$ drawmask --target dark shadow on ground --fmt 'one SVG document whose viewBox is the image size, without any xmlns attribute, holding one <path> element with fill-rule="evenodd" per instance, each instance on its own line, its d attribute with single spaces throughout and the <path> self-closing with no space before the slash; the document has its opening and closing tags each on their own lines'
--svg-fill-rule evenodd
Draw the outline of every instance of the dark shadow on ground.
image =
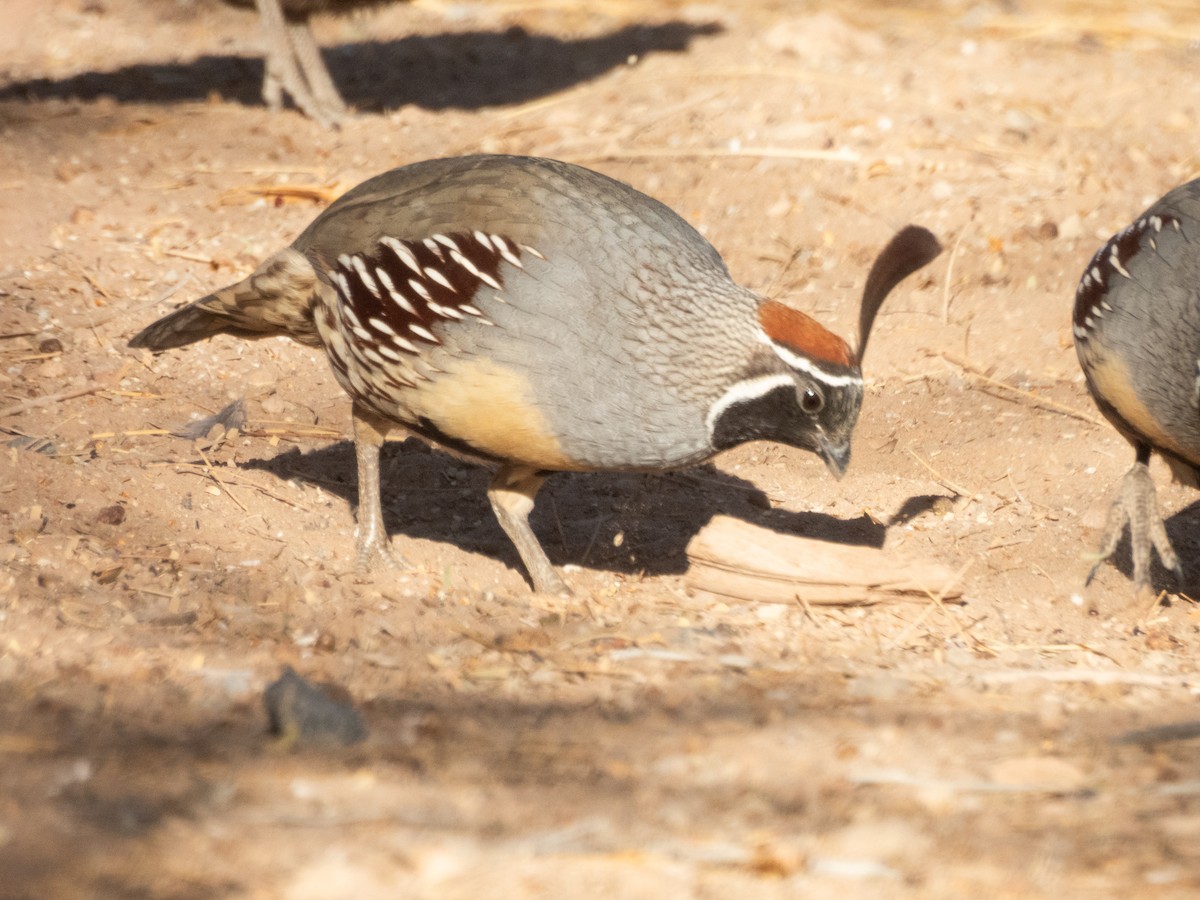
<svg viewBox="0 0 1200 900">
<path fill-rule="evenodd" d="M 932 740 L 945 728 L 945 713 L 919 698 L 882 709 L 844 702 L 842 674 L 798 672 L 764 686 L 737 684 L 726 690 L 666 698 L 653 686 L 639 692 L 637 706 L 584 698 L 577 702 L 446 692 L 437 680 L 361 705 L 371 733 L 366 742 L 348 747 L 286 749 L 269 736 L 260 704 L 182 695 L 177 684 L 135 684 L 117 690 L 78 670 L 32 693 L 13 684 L 0 684 L 0 734 L 10 738 L 0 782 L 9 827 L 0 846 L 3 897 L 169 897 L 173 900 L 242 894 L 255 887 L 219 864 L 180 880 L 157 859 L 168 852 L 177 869 L 189 853 L 209 854 L 239 833 L 286 865 L 293 836 L 321 829 L 330 836 L 372 824 L 501 841 L 560 830 L 565 822 L 603 821 L 653 826 L 670 835 L 688 821 L 708 821 L 718 809 L 722 815 L 766 816 L 799 829 L 815 817 L 829 826 L 849 821 L 854 796 L 837 782 L 837 796 L 772 780 L 719 778 L 698 784 L 690 771 L 650 775 L 660 757 L 689 752 L 688 740 L 788 723 L 816 738 L 843 730 L 886 726 L 928 732 Z M 383 784 L 410 787 L 400 800 L 356 805 L 335 787 L 362 772 L 373 772 Z M 983 711 L 955 724 L 985 733 L 1038 730 L 1035 714 Z M 478 806 L 462 800 L 496 788 L 520 794 L 521 803 Z M 335 783 L 326 802 L 315 803 L 292 792 L 295 779 L 316 786 Z M 190 851 L 171 843 L 192 834 L 200 843 Z M 38 751 L 14 753 L 17 738 Z"/>
<path fill-rule="evenodd" d="M 466 32 L 347 44 L 323 51 L 331 74 L 347 102 L 364 112 L 418 105 L 432 110 L 469 109 L 525 102 L 558 92 L 628 63 L 628 59 L 654 53 L 686 51 L 695 38 L 720 33 L 719 25 L 672 22 L 654 25 L 631 25 L 599 37 L 568 39 L 512 29 L 502 33 Z M 203 56 L 189 62 L 137 64 L 106 72 L 89 72 L 63 79 L 36 78 L 0 87 L 0 101 L 63 99 L 93 100 L 108 96 L 121 103 L 162 103 L 199 102 L 213 97 L 250 106 L 262 104 L 263 59 L 234 56 Z"/>
<path fill-rule="evenodd" d="M 561 473 L 550 476 L 539 495 L 530 521 L 554 564 L 570 563 L 626 573 L 679 574 L 687 569 L 686 547 L 691 538 L 716 514 L 730 515 L 780 531 L 844 543 L 882 547 L 886 529 L 866 516 L 847 521 L 823 514 L 770 509 L 766 496 L 749 482 L 707 465 L 688 470 L 663 474 Z M 489 471 L 413 439 L 385 447 L 381 465 L 386 527 L 390 535 L 450 542 L 469 552 L 480 553 L 518 567 L 517 554 L 495 519 L 487 499 Z M 266 470 L 281 478 L 317 484 L 355 506 L 358 500 L 353 444 L 342 442 L 306 453 L 296 450 L 270 459 L 243 461 L 243 468 Z"/>
<path fill-rule="evenodd" d="M 1200 600 L 1200 500 L 1168 517 L 1164 523 L 1171 544 L 1179 558 L 1183 571 L 1183 581 L 1178 580 L 1174 573 L 1164 567 L 1156 552 L 1152 550 L 1150 580 L 1151 586 L 1155 592 L 1181 593 Z M 1127 579 L 1132 579 L 1133 571 L 1131 548 L 1128 526 L 1111 558 L 1101 564 L 1101 568 L 1110 565 L 1115 566 Z M 1086 552 L 1094 552 L 1096 547 L 1086 547 Z"/>
</svg>

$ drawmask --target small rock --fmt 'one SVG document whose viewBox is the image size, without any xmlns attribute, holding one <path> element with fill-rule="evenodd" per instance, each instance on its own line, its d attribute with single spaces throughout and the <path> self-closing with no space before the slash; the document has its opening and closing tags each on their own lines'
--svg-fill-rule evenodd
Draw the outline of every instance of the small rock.
<svg viewBox="0 0 1200 900">
<path fill-rule="evenodd" d="M 1058 238 L 1065 240 L 1075 240 L 1079 238 L 1083 235 L 1083 228 L 1081 218 L 1076 212 L 1061 221 L 1058 225 Z"/>
<path fill-rule="evenodd" d="M 336 743 L 348 745 L 365 740 L 367 733 L 366 726 L 357 710 L 349 703 L 335 700 L 304 680 L 289 666 L 280 678 L 269 686 L 264 693 L 264 702 L 270 722 L 270 731 L 291 744 Z"/>
<path fill-rule="evenodd" d="M 126 511 L 124 507 L 118 504 L 115 504 L 102 509 L 97 513 L 96 520 L 98 523 L 116 526 L 121 524 L 125 521 Z"/>
<path fill-rule="evenodd" d="M 284 400 L 277 395 L 272 395 L 262 400 L 260 405 L 263 412 L 268 415 L 277 416 L 283 414 L 287 405 Z"/>
</svg>

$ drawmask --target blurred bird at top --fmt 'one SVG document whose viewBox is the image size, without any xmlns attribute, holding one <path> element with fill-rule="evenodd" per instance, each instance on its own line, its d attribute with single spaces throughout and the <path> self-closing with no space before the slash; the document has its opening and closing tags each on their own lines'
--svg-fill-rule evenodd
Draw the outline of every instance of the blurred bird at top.
<svg viewBox="0 0 1200 900">
<path fill-rule="evenodd" d="M 265 46 L 263 100 L 270 109 L 280 109 L 285 91 L 304 114 L 326 128 L 334 127 L 348 116 L 349 110 L 332 80 L 310 26 L 310 17 L 317 13 L 345 13 L 353 10 L 402 0 L 225 0 L 229 5 L 256 8 L 262 21 Z"/>
</svg>

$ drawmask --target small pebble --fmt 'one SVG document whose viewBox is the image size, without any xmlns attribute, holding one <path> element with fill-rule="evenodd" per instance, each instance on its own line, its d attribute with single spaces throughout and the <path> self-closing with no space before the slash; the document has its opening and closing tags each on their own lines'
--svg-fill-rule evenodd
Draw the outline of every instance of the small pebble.
<svg viewBox="0 0 1200 900">
<path fill-rule="evenodd" d="M 366 726 L 357 710 L 350 704 L 334 700 L 299 676 L 289 666 L 280 678 L 269 686 L 264 693 L 264 703 L 268 714 L 271 732 L 290 744 L 339 743 L 347 746 L 364 740 L 367 734 Z"/>
</svg>

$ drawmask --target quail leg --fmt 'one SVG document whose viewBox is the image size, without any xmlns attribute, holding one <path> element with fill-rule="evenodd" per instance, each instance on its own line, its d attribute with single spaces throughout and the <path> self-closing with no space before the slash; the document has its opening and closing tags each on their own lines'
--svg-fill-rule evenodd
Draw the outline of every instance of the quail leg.
<svg viewBox="0 0 1200 900">
<path fill-rule="evenodd" d="M 298 108 L 324 128 L 334 127 L 347 111 L 325 71 L 322 76 L 336 99 L 332 107 L 322 95 L 322 87 L 311 83 L 308 71 L 312 64 L 304 57 L 315 55 L 315 64 L 323 69 L 322 60 L 306 20 L 293 25 L 286 20 L 279 0 L 255 0 L 262 21 L 265 44 L 265 71 L 263 89 L 263 100 L 270 109 L 281 108 L 284 92 L 290 95 Z M 299 48 L 294 42 L 298 30 L 306 33 Z"/>
<path fill-rule="evenodd" d="M 321 50 L 314 37 L 309 19 L 296 22 L 288 22 L 288 31 L 297 62 L 310 89 L 313 100 L 320 108 L 332 126 L 349 116 L 349 111 L 336 87 L 324 62 Z"/>
<path fill-rule="evenodd" d="M 528 523 L 528 517 L 533 508 L 535 495 L 546 477 L 530 467 L 506 463 L 497 471 L 488 488 L 488 496 L 498 521 L 515 546 L 537 592 L 549 594 L 570 594 L 570 588 L 552 567 L 544 550 Z"/>
<path fill-rule="evenodd" d="M 1149 449 L 1138 448 L 1138 460 L 1124 476 L 1118 496 L 1112 505 L 1096 561 L 1088 575 L 1087 584 L 1091 581 L 1100 564 L 1113 553 L 1128 521 L 1130 528 L 1130 537 L 1134 571 L 1133 576 L 1135 591 L 1149 586 L 1150 552 L 1152 545 L 1164 565 L 1182 580 L 1182 570 L 1178 558 L 1171 545 L 1157 507 L 1155 487 L 1148 468 Z"/>
<path fill-rule="evenodd" d="M 353 419 L 358 481 L 358 501 L 356 539 L 358 565 L 360 569 L 373 570 L 385 566 L 404 566 L 408 564 L 402 558 L 392 553 L 383 520 L 381 499 L 379 461 L 381 448 L 391 427 L 389 422 L 367 411 L 356 403 L 353 408 Z"/>
</svg>

